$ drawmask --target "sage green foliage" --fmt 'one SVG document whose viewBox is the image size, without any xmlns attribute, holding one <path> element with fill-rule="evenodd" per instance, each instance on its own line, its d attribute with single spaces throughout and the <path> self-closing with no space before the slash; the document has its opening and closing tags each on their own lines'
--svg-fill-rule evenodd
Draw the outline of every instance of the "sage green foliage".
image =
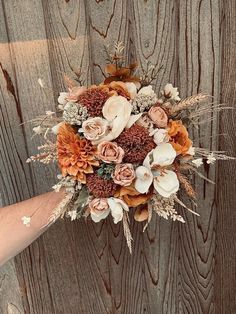
<svg viewBox="0 0 236 314">
<path fill-rule="evenodd" d="M 102 177 L 107 180 L 110 180 L 112 178 L 112 174 L 114 171 L 115 165 L 113 164 L 102 163 L 100 167 L 97 171 L 97 174 L 101 177 Z"/>
</svg>

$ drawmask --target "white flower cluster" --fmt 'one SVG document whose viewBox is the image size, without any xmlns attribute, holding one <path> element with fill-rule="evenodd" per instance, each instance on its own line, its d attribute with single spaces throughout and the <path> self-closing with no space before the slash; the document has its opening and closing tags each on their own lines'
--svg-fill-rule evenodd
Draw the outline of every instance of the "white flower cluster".
<svg viewBox="0 0 236 314">
<path fill-rule="evenodd" d="M 59 192 L 62 187 L 66 188 L 66 191 L 70 193 L 74 193 L 79 190 L 80 190 L 82 186 L 80 182 L 68 176 L 66 177 L 61 176 L 63 175 L 58 175 L 57 177 L 60 181 L 52 187 L 55 191 L 55 192 Z"/>
<path fill-rule="evenodd" d="M 81 125 L 88 117 L 87 109 L 81 105 L 77 103 L 72 102 L 68 102 L 64 107 L 63 116 L 64 121 L 72 125 Z"/>
</svg>

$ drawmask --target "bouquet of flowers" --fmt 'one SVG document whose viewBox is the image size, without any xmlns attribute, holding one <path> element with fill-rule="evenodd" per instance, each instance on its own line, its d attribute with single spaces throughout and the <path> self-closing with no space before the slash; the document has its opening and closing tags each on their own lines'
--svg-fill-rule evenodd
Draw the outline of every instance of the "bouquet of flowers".
<svg viewBox="0 0 236 314">
<path fill-rule="evenodd" d="M 177 196 L 180 187 L 195 202 L 196 194 L 189 180 L 189 174 L 194 173 L 209 181 L 198 169 L 203 163 L 212 164 L 217 159 L 230 159 L 222 153 L 195 147 L 189 136 L 187 128 L 198 123 L 199 119 L 207 113 L 221 110 L 224 106 L 209 102 L 210 97 L 202 93 L 184 99 L 180 98 L 178 90 L 170 84 L 165 85 L 159 95 L 155 93 L 151 84 L 153 80 L 158 74 L 159 69 L 149 64 L 141 74 L 137 74 L 137 64 L 132 64 L 128 66 L 124 64 L 124 47 L 121 43 L 117 43 L 112 51 L 107 50 L 108 60 L 105 70 L 107 76 L 101 85 L 83 86 L 79 74 L 76 81 L 65 76 L 65 81 L 68 87 L 68 91 L 60 93 L 58 100 L 59 105 L 56 112 L 47 111 L 46 115 L 38 117 L 33 120 L 35 133 L 44 136 L 46 143 L 38 149 L 42 151 L 37 155 L 29 158 L 27 162 L 38 161 L 47 164 L 52 161 L 57 163 L 61 173 L 58 177 L 59 181 L 53 188 L 58 192 L 63 186 L 67 192 L 65 199 L 53 212 L 50 221 L 54 221 L 60 216 L 66 216 L 74 220 L 83 216 L 97 223 L 111 215 L 115 224 L 123 221 L 124 231 L 130 251 L 132 239 L 129 227 L 131 215 L 138 222 L 145 221 L 144 231 L 150 221 L 154 213 L 166 219 L 178 220 L 184 224 L 184 219 L 175 209 L 176 203 L 197 215 L 198 214 L 184 204 Z M 39 83 L 44 88 L 44 83 L 40 78 Z"/>
</svg>

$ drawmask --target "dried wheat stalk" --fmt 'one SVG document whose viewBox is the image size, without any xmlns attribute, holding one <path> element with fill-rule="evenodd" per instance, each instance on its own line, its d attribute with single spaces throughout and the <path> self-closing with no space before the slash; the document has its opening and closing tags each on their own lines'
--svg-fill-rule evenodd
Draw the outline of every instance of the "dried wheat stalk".
<svg viewBox="0 0 236 314">
<path fill-rule="evenodd" d="M 192 106 L 204 101 L 206 101 L 209 97 L 209 95 L 201 93 L 196 95 L 188 97 L 181 101 L 177 104 L 173 106 L 170 110 L 170 114 L 172 115 L 177 113 L 178 112 L 182 110 L 189 109 L 189 107 L 193 107 Z"/>
<path fill-rule="evenodd" d="M 46 226 L 50 226 L 52 224 L 60 217 L 64 215 L 67 209 L 67 207 L 71 201 L 74 195 L 74 193 L 68 193 L 55 209 L 53 211 L 48 220 L 48 224 L 47 222 Z"/>
<path fill-rule="evenodd" d="M 127 212 L 124 212 L 123 217 L 123 223 L 124 235 L 126 239 L 128 248 L 129 248 L 130 254 L 132 254 L 132 241 L 133 239 L 130 231 L 129 222 L 129 217 Z"/>
<path fill-rule="evenodd" d="M 180 173 L 178 173 L 178 178 L 180 182 L 185 190 L 188 196 L 190 196 L 192 198 L 196 198 L 196 193 L 191 184 L 186 176 Z"/>
</svg>

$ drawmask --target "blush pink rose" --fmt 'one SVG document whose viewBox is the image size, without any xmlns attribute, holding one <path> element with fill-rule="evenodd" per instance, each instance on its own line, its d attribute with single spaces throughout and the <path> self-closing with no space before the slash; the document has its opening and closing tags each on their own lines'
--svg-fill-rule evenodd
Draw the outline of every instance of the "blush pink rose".
<svg viewBox="0 0 236 314">
<path fill-rule="evenodd" d="M 122 186 L 128 186 L 132 183 L 135 178 L 135 172 L 132 164 L 125 163 L 127 164 L 120 164 L 116 165 L 114 173 L 112 177 L 115 183 Z"/>
<path fill-rule="evenodd" d="M 156 126 L 160 128 L 164 128 L 167 127 L 168 122 L 168 118 L 166 113 L 165 112 L 161 107 L 157 106 L 152 106 L 148 112 L 148 114 L 150 118 Z"/>
<path fill-rule="evenodd" d="M 98 158 L 107 163 L 111 163 L 113 162 L 117 164 L 121 163 L 124 156 L 124 150 L 120 147 L 114 142 L 110 142 L 104 141 L 100 143 L 97 148 L 98 152 Z"/>
<path fill-rule="evenodd" d="M 90 211 L 91 218 L 94 222 L 98 222 L 103 219 L 104 219 L 109 215 L 110 211 L 109 205 L 108 204 L 107 199 L 103 198 L 95 198 L 90 202 L 88 206 Z"/>
<path fill-rule="evenodd" d="M 67 97 L 66 97 L 68 101 L 73 102 L 77 102 L 79 100 L 79 96 L 85 92 L 86 91 L 86 87 L 82 86 L 75 86 L 77 87 L 73 87 L 69 89 L 69 93 Z"/>
</svg>

